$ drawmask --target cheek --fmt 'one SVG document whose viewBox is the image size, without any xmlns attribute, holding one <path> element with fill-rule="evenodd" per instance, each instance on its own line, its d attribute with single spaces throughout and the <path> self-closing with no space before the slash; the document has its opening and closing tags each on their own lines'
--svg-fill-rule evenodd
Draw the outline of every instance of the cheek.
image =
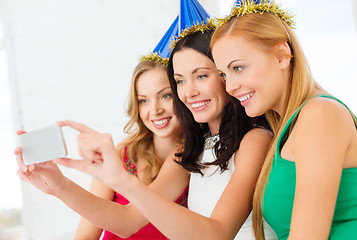
<svg viewBox="0 0 357 240">
<path fill-rule="evenodd" d="M 219 80 L 215 82 L 216 83 L 211 84 L 210 88 L 212 93 L 219 94 L 220 99 L 221 98 L 225 98 L 225 95 L 227 95 L 226 88 L 226 84 L 222 81 L 224 80 Z"/>
<path fill-rule="evenodd" d="M 260 81 L 266 77 L 266 75 L 262 70 L 261 68 L 257 68 L 251 67 L 241 74 L 240 73 L 239 79 L 242 85 L 249 87 L 252 87 L 251 84 L 254 84 Z"/>
<path fill-rule="evenodd" d="M 141 106 L 139 106 L 138 113 L 139 113 L 139 117 L 143 120 L 145 120 L 145 107 Z"/>
<path fill-rule="evenodd" d="M 185 102 L 185 91 L 183 87 L 181 86 L 182 87 L 177 87 L 177 91 L 178 97 L 182 102 Z"/>
<path fill-rule="evenodd" d="M 225 90 L 221 97 L 221 102 L 220 100 L 222 109 L 223 111 L 223 108 L 227 105 L 230 100 L 230 96 Z"/>
<path fill-rule="evenodd" d="M 173 103 L 172 99 L 167 101 L 166 100 L 164 107 L 165 105 L 165 111 L 170 114 L 173 114 Z"/>
</svg>

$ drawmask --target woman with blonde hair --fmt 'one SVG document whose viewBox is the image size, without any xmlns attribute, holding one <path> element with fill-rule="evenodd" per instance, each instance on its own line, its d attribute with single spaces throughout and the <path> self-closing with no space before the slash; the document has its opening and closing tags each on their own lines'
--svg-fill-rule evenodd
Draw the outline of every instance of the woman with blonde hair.
<svg viewBox="0 0 357 240">
<path fill-rule="evenodd" d="M 313 79 L 306 59 L 292 28 L 293 24 L 291 15 L 272 2 L 264 1 L 259 4 L 249 1 L 245 1 L 232 11 L 230 16 L 220 20 L 222 24 L 213 35 L 211 43 L 213 57 L 218 70 L 225 79 L 227 91 L 239 100 L 249 116 L 258 116 L 265 113 L 274 133 L 274 138 L 258 180 L 253 203 L 253 223 L 257 239 L 264 239 L 262 225 L 263 218 L 271 225 L 279 239 L 354 239 L 357 235 L 357 120 L 351 111 L 340 101 L 323 90 Z"/>
<path fill-rule="evenodd" d="M 183 141 L 179 122 L 173 111 L 172 93 L 166 72 L 168 68 L 161 63 L 148 60 L 143 60 L 135 68 L 132 80 L 127 112 L 130 119 L 125 127 L 125 131 L 128 135 L 115 149 L 117 164 L 123 166 L 130 175 L 136 175 L 138 181 L 145 185 L 151 185 L 158 174 L 164 161 Z M 85 190 L 64 176 L 53 161 L 27 166 L 23 165 L 21 149 L 17 148 L 15 152 L 19 166 L 23 167 L 17 172 L 21 179 L 32 184 L 44 192 L 56 197 L 82 216 L 74 239 L 102 239 L 106 240 L 123 239 L 167 239 L 164 235 L 145 219 L 125 197 L 114 191 L 109 187 L 101 182 L 93 179 L 90 193 Z M 182 179 L 186 184 L 181 184 L 182 188 L 178 189 L 175 193 L 166 195 L 169 199 L 183 206 L 187 207 L 187 179 Z M 95 154 L 92 160 L 99 161 L 104 157 L 99 154 Z M 73 124 L 72 120 L 57 123 L 61 124 Z M 94 130 L 85 135 L 98 135 Z M 19 130 L 18 134 L 26 133 Z M 110 135 L 104 133 L 104 137 Z M 96 141 L 102 141 L 98 137 Z M 79 149 L 80 155 L 83 150 Z"/>
<path fill-rule="evenodd" d="M 183 141 L 179 123 L 173 112 L 172 97 L 172 92 L 166 75 L 167 67 L 158 62 L 150 61 L 141 61 L 136 67 L 133 73 L 131 84 L 127 113 L 129 120 L 124 129 L 127 136 L 117 147 L 118 153 L 126 168 L 129 172 L 136 175 L 144 184 L 149 185 L 157 176 L 164 161 L 173 150 L 177 148 L 178 144 Z M 129 203 L 123 196 L 115 192 L 111 188 L 93 178 L 90 192 L 104 199 L 111 200 L 120 204 L 125 205 Z M 99 239 L 102 233 L 102 229 L 82 217 L 74 239 Z M 164 239 L 164 236 L 150 223 L 128 238 L 129 239 Z M 186 206 L 187 196 L 187 188 L 176 202 L 182 205 Z M 104 231 L 104 239 L 122 239 L 108 231 Z"/>
</svg>

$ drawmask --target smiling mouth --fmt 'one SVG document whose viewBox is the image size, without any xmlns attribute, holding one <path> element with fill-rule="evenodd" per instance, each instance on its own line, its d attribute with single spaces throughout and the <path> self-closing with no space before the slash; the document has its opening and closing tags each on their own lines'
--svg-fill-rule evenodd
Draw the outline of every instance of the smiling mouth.
<svg viewBox="0 0 357 240">
<path fill-rule="evenodd" d="M 237 99 L 242 102 L 243 102 L 250 98 L 254 95 L 255 92 L 250 92 L 252 93 L 249 93 L 238 98 Z"/>
<path fill-rule="evenodd" d="M 171 118 L 172 117 L 169 117 L 164 119 L 158 120 L 152 120 L 153 123 L 155 127 L 160 128 L 162 128 L 166 126 Z"/>
<path fill-rule="evenodd" d="M 206 105 L 210 102 L 208 99 L 207 101 L 199 102 L 191 104 L 190 104 L 192 108 L 198 108 L 202 107 Z"/>
</svg>

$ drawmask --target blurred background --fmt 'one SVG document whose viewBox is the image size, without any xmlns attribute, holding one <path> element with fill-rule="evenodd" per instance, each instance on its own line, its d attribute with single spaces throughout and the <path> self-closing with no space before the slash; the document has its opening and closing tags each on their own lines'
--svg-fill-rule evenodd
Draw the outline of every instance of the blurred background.
<svg viewBox="0 0 357 240">
<path fill-rule="evenodd" d="M 0 0 L 0 192 L 0 240 L 34 239 L 41 240 L 71 239 L 76 228 L 79 216 L 58 200 L 41 192 L 28 184 L 21 183 L 16 174 L 17 168 L 13 152 L 16 145 L 16 130 L 21 129 L 29 131 L 52 124 L 59 120 L 70 119 L 84 123 L 100 131 L 112 133 L 115 143 L 124 137 L 122 130 L 127 120 L 125 109 L 132 72 L 141 55 L 149 53 L 156 45 L 179 12 L 179 0 L 133 0 L 129 1 L 117 0 L 38 0 L 34 1 L 18 0 Z M 283 7 L 289 9 L 296 14 L 296 31 L 311 67 L 314 78 L 328 91 L 342 100 L 357 114 L 357 0 L 298 0 L 275 0 Z M 229 12 L 235 0 L 202 0 L 200 1 L 213 16 L 223 17 Z M 64 174 L 85 188 L 89 187 L 90 177 L 75 171 L 63 168 Z M 71 157 L 76 155 L 75 133 L 65 129 L 66 140 Z"/>
</svg>

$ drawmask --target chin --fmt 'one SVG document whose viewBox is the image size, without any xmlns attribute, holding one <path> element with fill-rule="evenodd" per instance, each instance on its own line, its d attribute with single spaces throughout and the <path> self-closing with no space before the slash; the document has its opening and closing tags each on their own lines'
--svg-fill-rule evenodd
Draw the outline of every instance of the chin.
<svg viewBox="0 0 357 240">
<path fill-rule="evenodd" d="M 195 118 L 195 121 L 198 123 L 206 123 L 209 121 L 205 120 L 207 119 Z"/>
<path fill-rule="evenodd" d="M 172 132 L 160 132 L 162 133 L 158 132 L 160 133 L 156 134 L 158 137 L 163 138 L 169 138 L 173 136 L 175 134 Z"/>
<path fill-rule="evenodd" d="M 246 114 L 250 117 L 257 117 L 263 115 L 264 113 L 259 112 L 261 111 L 256 111 L 252 109 L 248 109 L 246 108 L 245 110 Z"/>
</svg>

